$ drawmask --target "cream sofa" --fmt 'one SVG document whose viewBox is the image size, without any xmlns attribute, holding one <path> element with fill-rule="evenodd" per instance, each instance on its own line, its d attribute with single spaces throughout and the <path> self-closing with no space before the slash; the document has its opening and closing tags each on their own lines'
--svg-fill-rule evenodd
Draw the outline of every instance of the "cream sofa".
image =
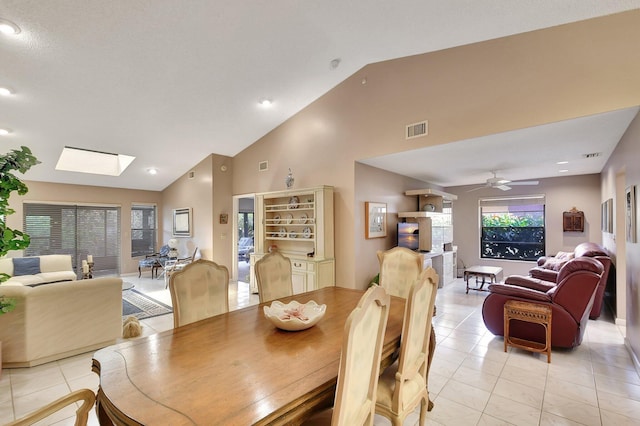
<svg viewBox="0 0 640 426">
<path fill-rule="evenodd" d="M 16 299 L 16 307 L 14 311 L 0 315 L 0 340 L 2 344 L 2 363 L 5 368 L 33 366 L 101 348 L 115 343 L 122 333 L 122 279 L 115 277 L 108 277 L 74 281 L 58 282 L 34 287 L 17 285 L 0 284 L 0 295 Z"/>
<path fill-rule="evenodd" d="M 77 276 L 72 267 L 72 260 L 70 255 L 43 255 L 41 256 L 15 258 L 6 258 L 0 259 L 0 273 L 4 273 L 12 277 L 7 281 L 1 285 L 9 285 L 13 284 L 24 285 L 35 285 L 60 281 L 76 280 Z M 21 262 L 23 267 L 21 268 L 15 264 L 15 262 Z M 25 271 L 32 273 L 23 274 Z M 29 267 L 25 264 L 29 262 Z"/>
</svg>

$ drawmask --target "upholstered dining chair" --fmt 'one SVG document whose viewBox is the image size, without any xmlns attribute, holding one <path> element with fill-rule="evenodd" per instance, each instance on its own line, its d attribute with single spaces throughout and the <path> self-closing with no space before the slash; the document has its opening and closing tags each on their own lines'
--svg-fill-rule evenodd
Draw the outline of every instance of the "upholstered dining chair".
<svg viewBox="0 0 640 426">
<path fill-rule="evenodd" d="M 82 401 L 82 405 L 76 410 L 76 415 L 75 426 L 83 426 L 87 425 L 88 415 L 95 402 L 95 395 L 93 391 L 89 389 L 81 389 L 70 393 L 44 406 L 37 410 L 26 415 L 21 418 L 7 424 L 7 426 L 23 426 L 32 425 L 46 418 L 72 404 L 76 407 L 76 402 Z"/>
<path fill-rule="evenodd" d="M 382 287 L 375 286 L 369 288 L 362 297 L 357 306 L 350 314 L 345 324 L 337 383 L 333 409 L 321 411 L 303 424 L 307 426 L 326 424 L 336 426 L 373 425 L 375 411 L 377 386 L 380 369 L 381 354 L 387 322 L 390 297 Z"/>
<path fill-rule="evenodd" d="M 188 264 L 181 270 L 171 274 L 169 285 L 173 308 L 174 327 L 178 327 L 229 311 L 228 292 L 229 284 L 229 274 L 227 268 L 208 260 L 200 259 Z"/>
<path fill-rule="evenodd" d="M 420 404 L 420 413 L 419 424 L 424 426 L 428 409 L 429 399 L 427 384 L 428 361 L 430 349 L 429 343 L 432 329 L 432 320 L 438 281 L 438 276 L 433 268 L 429 267 L 422 272 L 410 289 L 406 302 L 399 359 L 382 373 L 378 383 L 376 406 L 376 413 L 390 419 L 394 426 L 399 426 L 403 424 L 406 417 Z"/>
<path fill-rule="evenodd" d="M 406 299 L 412 286 L 419 276 L 423 269 L 423 258 L 421 254 L 403 247 L 395 247 L 386 251 L 378 251 L 377 255 L 380 264 L 379 283 L 392 296 L 402 297 Z M 436 346 L 436 339 L 435 332 L 431 329 L 428 366 L 430 366 Z M 430 411 L 433 407 L 433 402 L 429 400 L 428 407 Z"/>
<path fill-rule="evenodd" d="M 292 268 L 290 259 L 284 256 L 279 251 L 275 251 L 267 254 L 255 263 L 255 271 L 260 303 L 269 301 L 293 295 L 292 272 Z"/>
<path fill-rule="evenodd" d="M 410 288 L 418 277 L 423 268 L 423 258 L 421 254 L 403 247 L 395 247 L 386 251 L 378 251 L 377 254 L 380 264 L 379 285 L 385 288 L 389 295 L 407 298 Z"/>
</svg>

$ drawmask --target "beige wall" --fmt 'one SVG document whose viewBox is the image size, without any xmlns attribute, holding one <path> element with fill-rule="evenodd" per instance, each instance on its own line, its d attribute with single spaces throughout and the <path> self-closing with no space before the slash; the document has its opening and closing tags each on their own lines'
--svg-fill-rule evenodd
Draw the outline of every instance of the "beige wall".
<svg viewBox="0 0 640 426">
<path fill-rule="evenodd" d="M 521 261 L 503 261 L 480 258 L 480 243 L 479 198 L 508 197 L 523 195 L 540 194 L 545 195 L 546 253 L 552 255 L 560 251 L 571 251 L 577 244 L 587 241 L 601 243 L 600 218 L 600 176 L 596 174 L 557 178 L 539 179 L 539 186 L 515 186 L 509 191 L 504 192 L 497 189 L 485 189 L 467 192 L 478 185 L 445 188 L 446 191 L 458 195 L 458 200 L 453 203 L 454 245 L 458 245 L 458 259 L 468 266 L 477 265 L 498 266 L 503 268 L 505 276 L 516 274 L 528 275 L 528 270 L 536 263 Z M 562 213 L 574 207 L 585 213 L 585 232 L 562 232 Z"/>
<path fill-rule="evenodd" d="M 397 212 L 416 211 L 417 207 L 417 200 L 415 196 L 405 196 L 404 191 L 411 189 L 420 189 L 433 186 L 417 180 L 359 163 L 355 164 L 355 201 L 354 234 L 353 238 L 355 242 L 356 262 L 354 269 L 355 281 L 346 285 L 338 282 L 339 285 L 363 289 L 367 287 L 371 280 L 379 271 L 379 264 L 376 252 L 380 250 L 387 250 L 397 245 Z M 366 201 L 387 203 L 387 238 L 365 239 L 365 205 Z"/>
<path fill-rule="evenodd" d="M 283 189 L 288 168 L 292 168 L 298 188 L 322 184 L 335 186 L 336 282 L 348 287 L 360 286 L 363 273 L 355 273 L 362 259 L 357 249 L 362 244 L 360 230 L 361 200 L 355 191 L 355 162 L 368 157 L 455 141 L 634 106 L 640 104 L 640 57 L 632 54 L 640 37 L 640 10 L 460 47 L 366 66 L 283 124 L 234 157 L 233 194 L 242 194 Z M 429 137 L 406 141 L 403 137 L 405 125 L 423 119 L 429 119 Z M 258 172 L 258 161 L 269 160 L 269 170 Z"/>
<path fill-rule="evenodd" d="M 191 237 L 179 237 L 179 257 L 189 257 L 197 247 L 202 258 L 214 261 L 225 266 L 231 270 L 232 255 L 231 251 L 232 229 L 232 211 L 231 180 L 232 158 L 218 155 L 210 155 L 170 185 L 162 192 L 163 228 L 163 243 L 172 237 L 172 214 L 174 208 L 192 208 L 193 218 L 192 233 Z M 228 224 L 220 224 L 220 217 L 223 213 L 228 215 Z M 193 171 L 193 177 L 188 176 Z"/>
<path fill-rule="evenodd" d="M 614 225 L 616 232 L 612 234 L 605 234 L 603 238 L 606 246 L 616 257 L 616 269 L 625 272 L 618 276 L 617 291 L 618 298 L 624 297 L 626 301 L 626 342 L 633 352 L 636 368 L 640 369 L 639 357 L 640 353 L 640 242 L 635 243 L 625 242 L 625 221 L 621 220 L 624 216 L 614 213 L 615 220 Z M 608 161 L 602 173 L 602 185 L 601 202 L 611 197 L 615 200 L 614 205 L 617 209 L 624 208 L 624 203 L 620 202 L 619 198 L 624 195 L 624 188 L 636 185 L 636 190 L 640 192 L 640 166 L 637 160 L 640 156 L 640 114 L 633 121 Z M 640 219 L 640 210 L 636 209 L 636 220 Z"/>
<path fill-rule="evenodd" d="M 17 211 L 8 218 L 8 225 L 13 228 L 22 229 L 23 217 L 23 209 L 22 205 L 23 201 L 73 204 L 84 205 L 100 205 L 119 206 L 121 210 L 121 273 L 128 273 L 137 272 L 139 258 L 131 258 L 131 205 L 136 204 L 151 204 L 161 206 L 162 193 L 155 191 L 131 190 L 80 185 L 60 184 L 31 181 L 26 181 L 29 191 L 25 196 L 12 195 L 11 200 L 11 206 Z M 162 219 L 162 213 L 159 208 L 159 223 Z M 9 256 L 17 256 L 19 253 L 10 253 Z"/>
</svg>

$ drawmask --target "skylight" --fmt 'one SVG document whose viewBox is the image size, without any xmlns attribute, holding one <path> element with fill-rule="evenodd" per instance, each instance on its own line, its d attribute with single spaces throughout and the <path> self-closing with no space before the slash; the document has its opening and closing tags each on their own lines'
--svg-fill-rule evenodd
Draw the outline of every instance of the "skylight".
<svg viewBox="0 0 640 426">
<path fill-rule="evenodd" d="M 56 165 L 56 170 L 65 171 L 114 176 L 119 176 L 133 161 L 136 157 L 119 154 L 103 152 L 79 148 L 65 146 Z"/>
</svg>

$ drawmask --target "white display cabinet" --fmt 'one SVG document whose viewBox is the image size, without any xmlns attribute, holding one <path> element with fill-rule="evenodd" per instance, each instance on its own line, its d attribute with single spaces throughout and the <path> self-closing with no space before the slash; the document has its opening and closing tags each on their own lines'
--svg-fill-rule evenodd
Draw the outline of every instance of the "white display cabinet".
<svg viewBox="0 0 640 426">
<path fill-rule="evenodd" d="M 333 186 L 320 186 L 311 188 L 260 193 L 255 195 L 255 250 L 250 259 L 250 284 L 252 292 L 257 292 L 257 285 L 255 279 L 255 262 L 272 249 L 277 249 L 285 256 L 291 259 L 294 291 L 295 294 L 329 286 L 335 285 L 334 233 L 333 212 Z"/>
</svg>

